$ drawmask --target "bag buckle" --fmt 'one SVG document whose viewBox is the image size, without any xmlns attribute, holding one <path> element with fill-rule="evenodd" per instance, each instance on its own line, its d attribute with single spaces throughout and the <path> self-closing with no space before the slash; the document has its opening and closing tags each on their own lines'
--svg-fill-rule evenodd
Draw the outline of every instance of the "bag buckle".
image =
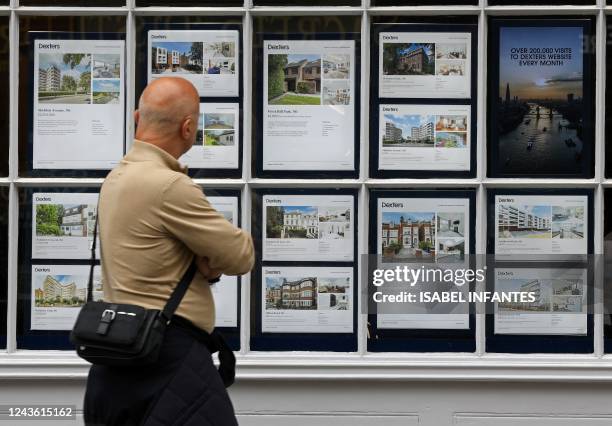
<svg viewBox="0 0 612 426">
<path fill-rule="evenodd" d="M 106 335 L 110 326 L 111 322 L 115 319 L 116 315 L 115 311 L 111 309 L 105 309 L 102 314 L 100 322 L 97 329 L 96 333 L 102 335 Z"/>
</svg>

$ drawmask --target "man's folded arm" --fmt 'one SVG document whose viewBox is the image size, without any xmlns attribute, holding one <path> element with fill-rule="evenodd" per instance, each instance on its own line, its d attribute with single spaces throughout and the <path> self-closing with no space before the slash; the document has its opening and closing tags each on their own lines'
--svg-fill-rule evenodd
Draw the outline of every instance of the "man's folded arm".
<svg viewBox="0 0 612 426">
<path fill-rule="evenodd" d="M 211 269 L 218 270 L 227 275 L 240 275 L 250 271 L 254 262 L 254 249 L 252 239 L 249 233 L 245 232 L 231 224 L 225 217 L 213 208 L 198 186 L 186 176 L 179 176 L 166 187 L 162 194 L 162 201 L 161 212 L 163 223 L 167 231 L 185 244 L 196 255 L 208 258 L 208 262 Z"/>
</svg>

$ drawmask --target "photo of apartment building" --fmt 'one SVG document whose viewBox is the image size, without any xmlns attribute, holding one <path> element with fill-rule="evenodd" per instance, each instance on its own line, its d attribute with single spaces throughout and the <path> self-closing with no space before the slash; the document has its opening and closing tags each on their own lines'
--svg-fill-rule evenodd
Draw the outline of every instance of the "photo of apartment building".
<svg viewBox="0 0 612 426">
<path fill-rule="evenodd" d="M 383 135 L 383 146 L 420 147 L 433 147 L 435 140 L 435 116 L 431 115 L 404 115 L 384 114 L 384 125 L 385 131 Z"/>
<path fill-rule="evenodd" d="M 53 64 L 46 68 L 47 69 L 39 68 L 39 76 L 38 83 L 39 91 L 53 92 L 54 91 L 60 91 L 61 87 L 61 73 L 60 68 Z"/>
<path fill-rule="evenodd" d="M 74 277 L 61 275 L 57 276 L 51 275 L 46 275 L 38 286 L 34 290 L 36 307 L 80 307 L 86 301 L 86 287 L 78 287 L 76 283 L 79 280 Z M 85 282 L 85 277 L 79 277 L 83 283 Z"/>
<path fill-rule="evenodd" d="M 498 232 L 500 238 L 551 238 L 551 206 L 520 206 L 512 204 L 498 204 L 497 209 Z"/>
<path fill-rule="evenodd" d="M 542 312 L 551 310 L 550 290 L 551 284 L 550 280 L 536 279 L 516 279 L 512 280 L 501 280 L 502 288 L 495 290 L 500 291 L 509 292 L 513 291 L 532 294 L 534 300 L 525 302 L 519 301 L 509 301 L 499 302 L 497 306 L 499 311 L 526 312 Z"/>
<path fill-rule="evenodd" d="M 435 256 L 436 225 L 435 222 L 435 213 L 385 212 L 383 215 L 381 229 L 381 248 L 384 258 L 388 260 L 423 259 L 433 260 Z"/>
<path fill-rule="evenodd" d="M 308 277 L 289 280 L 287 277 L 279 278 L 266 277 L 266 310 L 273 310 L 291 309 L 296 310 L 317 310 L 317 277 Z"/>
</svg>

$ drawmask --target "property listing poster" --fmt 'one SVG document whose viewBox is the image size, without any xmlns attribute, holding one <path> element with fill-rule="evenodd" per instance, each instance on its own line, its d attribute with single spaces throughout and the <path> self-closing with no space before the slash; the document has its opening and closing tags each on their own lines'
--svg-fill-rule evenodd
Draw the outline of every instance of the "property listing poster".
<svg viewBox="0 0 612 426">
<path fill-rule="evenodd" d="M 269 267 L 262 267 L 262 332 L 291 333 L 351 333 L 353 329 L 353 268 L 349 267 Z"/>
<path fill-rule="evenodd" d="M 350 40 L 318 40 L 306 41 L 284 40 L 265 40 L 263 48 L 264 61 L 263 78 L 264 82 L 263 109 L 263 170 L 354 170 L 355 130 L 354 116 L 355 108 L 355 42 Z"/>
<path fill-rule="evenodd" d="M 181 157 L 180 161 L 190 168 L 203 169 L 235 169 L 239 167 L 239 103 L 201 103 L 196 141 L 190 150 Z"/>
<path fill-rule="evenodd" d="M 470 157 L 471 107 L 467 105 L 396 105 L 384 104 L 379 106 L 379 169 L 384 170 L 470 170 Z"/>
<path fill-rule="evenodd" d="M 87 287 L 90 269 L 90 265 L 32 265 L 31 320 L 31 330 L 71 330 L 75 322 L 81 307 L 85 304 L 87 296 Z M 97 265 L 94 269 L 93 294 L 93 300 L 101 300 L 103 296 L 102 283 L 99 267 Z"/>
<path fill-rule="evenodd" d="M 587 196 L 545 196 L 495 195 L 495 252 L 496 258 L 506 258 L 510 260 L 525 258 L 534 259 L 539 255 L 549 255 L 544 257 L 548 258 L 552 255 L 560 255 L 559 260 L 564 260 L 563 255 L 586 255 L 588 250 L 587 242 L 588 218 L 588 201 Z"/>
<path fill-rule="evenodd" d="M 215 312 L 216 316 L 215 323 L 217 327 L 238 327 L 238 278 L 234 276 L 230 276 L 222 275 L 220 281 L 210 286 L 215 304 Z M 206 197 L 211 205 L 229 221 L 237 227 L 238 222 L 238 197 L 228 196 L 213 197 Z"/>
<path fill-rule="evenodd" d="M 160 77 L 180 77 L 188 80 L 194 84 L 201 97 L 239 97 L 239 32 L 235 30 L 150 30 L 148 34 L 148 82 Z"/>
<path fill-rule="evenodd" d="M 263 206 L 262 220 L 263 260 L 276 261 L 354 261 L 354 196 L 347 195 L 264 195 L 262 200 Z"/>
<path fill-rule="evenodd" d="M 97 210 L 98 193 L 34 193 L 32 197 L 32 259 L 89 259 L 91 255 L 91 250 Z M 99 257 L 99 243 L 96 250 Z"/>
<path fill-rule="evenodd" d="M 383 263 L 434 263 L 445 264 L 443 268 L 462 267 L 466 260 L 466 251 L 470 248 L 469 232 L 470 226 L 469 199 L 455 198 L 444 199 L 426 198 L 380 198 L 378 202 L 377 217 L 378 231 L 377 240 L 378 252 Z M 377 327 L 383 329 L 469 329 L 469 308 L 467 303 L 457 303 L 454 307 L 448 304 L 420 303 L 413 303 L 408 306 L 398 306 L 398 313 L 390 313 L 391 307 L 386 307 L 385 313 L 377 315 Z M 427 283 L 433 287 L 427 291 L 459 291 L 468 292 L 468 286 L 456 286 L 452 283 Z"/>
<path fill-rule="evenodd" d="M 585 118 L 585 107 L 592 101 L 583 99 L 584 79 L 583 75 L 584 45 L 584 31 L 581 26 L 525 26 L 500 26 L 499 31 L 499 71 L 497 93 L 490 96 L 496 100 L 493 127 L 493 143 L 497 146 L 498 156 L 495 160 L 500 171 L 505 174 L 546 173 L 569 174 L 582 172 L 583 147 L 590 142 L 584 140 L 583 125 Z"/>
<path fill-rule="evenodd" d="M 379 98 L 469 98 L 471 94 L 471 33 L 384 32 L 379 35 Z"/>
<path fill-rule="evenodd" d="M 587 273 L 586 269 L 530 269 L 526 268 L 506 269 L 495 268 L 495 292 L 529 292 L 533 294 L 533 302 L 522 303 L 518 302 L 495 302 L 494 326 L 495 334 L 574 335 L 587 335 Z"/>
<path fill-rule="evenodd" d="M 124 40 L 59 40 L 37 39 L 34 43 L 33 169 L 112 169 L 124 154 Z"/>
</svg>

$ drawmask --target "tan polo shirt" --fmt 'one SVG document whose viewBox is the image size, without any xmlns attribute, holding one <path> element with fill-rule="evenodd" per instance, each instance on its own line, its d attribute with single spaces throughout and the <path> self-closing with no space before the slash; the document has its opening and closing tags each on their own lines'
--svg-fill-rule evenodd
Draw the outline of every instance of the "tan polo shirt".
<svg viewBox="0 0 612 426">
<path fill-rule="evenodd" d="M 101 189 L 99 211 L 101 255 L 104 301 L 136 304 L 149 308 L 163 308 L 172 291 L 188 267 L 194 254 L 207 257 L 211 268 L 220 270 L 227 275 L 239 275 L 247 273 L 253 267 L 254 251 L 251 236 L 233 225 L 211 206 L 199 187 L 186 174 L 186 169 L 171 155 L 151 144 L 136 140 L 131 150 L 107 177 Z M 209 283 L 198 271 L 176 313 L 185 317 L 204 330 L 211 332 L 214 327 L 215 309 Z"/>
</svg>

